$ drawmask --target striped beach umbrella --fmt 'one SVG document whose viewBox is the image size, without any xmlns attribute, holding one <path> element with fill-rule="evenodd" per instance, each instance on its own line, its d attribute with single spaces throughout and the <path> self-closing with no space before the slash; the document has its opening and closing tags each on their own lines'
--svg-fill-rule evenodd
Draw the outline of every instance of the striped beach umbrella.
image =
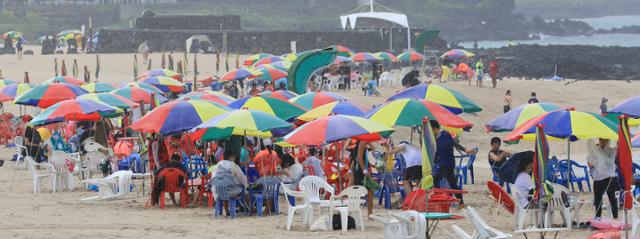
<svg viewBox="0 0 640 239">
<path fill-rule="evenodd" d="M 45 83 L 47 84 L 52 83 L 66 83 L 79 86 L 84 84 L 85 82 L 79 79 L 72 76 L 58 76 L 51 78 L 44 82 Z"/>
<path fill-rule="evenodd" d="M 548 103 L 536 103 L 534 104 L 525 104 L 517 107 L 513 109 L 508 112 L 503 114 L 489 122 L 485 126 L 486 132 L 503 132 L 510 131 L 516 128 L 525 122 L 535 117 L 547 112 L 548 112 L 560 109 L 557 105 Z"/>
<path fill-rule="evenodd" d="M 470 58 L 476 55 L 474 53 L 461 49 L 455 49 L 445 52 L 442 56 L 441 54 L 441 58 L 457 59 L 464 58 Z"/>
<path fill-rule="evenodd" d="M 152 104 L 152 98 L 156 100 L 155 104 L 167 102 L 168 100 L 161 94 L 154 92 L 141 88 L 129 86 L 130 87 L 124 87 L 115 90 L 111 92 L 135 102 L 142 102 L 145 104 Z"/>
<path fill-rule="evenodd" d="M 472 128 L 473 124 L 464 120 L 458 116 L 450 112 L 445 108 L 433 102 L 424 100 L 410 99 L 400 99 L 388 102 L 370 111 L 365 117 L 387 126 L 406 126 L 410 127 L 417 126 L 421 126 L 425 117 L 434 120 L 436 120 L 443 126 L 450 129 L 467 129 Z"/>
<path fill-rule="evenodd" d="M 349 57 L 351 57 L 354 53 L 351 49 L 345 46 L 341 45 L 333 45 L 330 47 L 336 48 L 334 49 L 338 52 L 338 56 Z"/>
<path fill-rule="evenodd" d="M 617 154 L 619 163 L 618 164 L 618 173 L 621 177 L 623 193 L 623 208 L 626 210 L 633 208 L 633 194 L 631 191 L 631 185 L 633 185 L 634 172 L 633 167 L 632 147 L 631 142 L 628 121 L 628 116 L 624 116 L 619 118 L 618 130 L 618 150 Z"/>
<path fill-rule="evenodd" d="M 92 82 L 94 83 L 90 83 L 82 85 L 80 86 L 89 92 L 96 93 L 100 93 L 109 92 L 114 90 L 118 87 L 110 83 L 102 82 Z"/>
<path fill-rule="evenodd" d="M 361 117 L 341 115 L 332 115 L 319 118 L 303 125 L 295 129 L 295 130 L 283 137 L 283 141 L 296 145 L 310 145 L 317 146 L 349 138 L 356 138 L 379 133 L 388 133 L 393 132 L 393 129 L 370 120 Z"/>
<path fill-rule="evenodd" d="M 34 87 L 35 86 L 29 83 L 17 83 L 15 84 L 7 85 L 7 86 L 0 88 L 0 102 L 12 101 L 18 96 L 28 91 Z"/>
<path fill-rule="evenodd" d="M 426 58 L 425 57 L 423 54 L 413 51 L 406 51 L 397 56 L 397 57 L 400 61 L 410 63 L 422 61 Z"/>
<path fill-rule="evenodd" d="M 255 70 L 261 73 L 258 76 L 254 77 L 250 77 L 250 79 L 255 80 L 274 82 L 276 80 L 287 77 L 287 72 L 271 67 L 260 67 Z"/>
<path fill-rule="evenodd" d="M 248 78 L 259 77 L 262 73 L 252 68 L 240 68 L 231 71 L 224 75 L 219 81 L 222 82 L 228 81 L 237 80 Z"/>
<path fill-rule="evenodd" d="M 371 53 L 367 52 L 362 52 L 352 55 L 351 58 L 350 58 L 352 62 L 373 62 L 382 61 L 382 58 L 380 58 L 376 56 Z"/>
<path fill-rule="evenodd" d="M 135 87 L 147 90 L 148 91 L 158 94 L 164 94 L 164 92 L 158 88 L 150 84 L 141 82 L 131 82 L 126 84 L 122 87 Z"/>
<path fill-rule="evenodd" d="M 270 97 L 256 96 L 240 99 L 229 104 L 229 107 L 235 109 L 244 109 L 242 108 L 257 110 L 273 115 L 281 119 L 286 120 L 299 116 L 305 113 L 306 111 L 303 107 L 285 100 Z"/>
<path fill-rule="evenodd" d="M 287 101 L 298 96 L 299 95 L 294 92 L 286 90 L 279 90 L 275 91 L 265 91 L 258 94 L 258 95 L 266 97 L 271 97 L 276 98 Z"/>
<path fill-rule="evenodd" d="M 72 120 L 75 121 L 94 121 L 99 119 L 103 116 L 117 113 L 119 110 L 108 105 L 91 100 L 79 99 L 72 99 L 61 101 L 47 108 L 42 112 L 34 117 L 29 123 L 31 125 L 42 125 Z"/>
<path fill-rule="evenodd" d="M 330 103 L 326 104 L 313 109 L 298 117 L 298 119 L 306 122 L 314 120 L 321 117 L 332 115 L 348 115 L 353 116 L 364 117 L 365 115 L 370 109 L 369 107 L 353 102 L 349 101 L 337 101 Z"/>
<path fill-rule="evenodd" d="M 165 104 L 161 105 L 148 113 L 130 126 L 133 130 L 148 133 L 159 133 L 163 135 L 168 135 L 176 133 L 188 131 L 214 117 L 230 110 L 229 108 L 210 102 L 199 100 L 189 100 L 185 101 L 172 101 Z"/>
<path fill-rule="evenodd" d="M 480 112 L 482 108 L 468 98 L 457 91 L 439 85 L 431 84 L 424 84 L 424 83 L 406 89 L 388 98 L 388 101 L 405 98 L 422 99 L 428 100 L 440 104 L 455 114 Z"/>
<path fill-rule="evenodd" d="M 4 87 L 8 85 L 16 84 L 17 82 L 12 80 L 6 79 L 0 79 L 0 88 Z"/>
<path fill-rule="evenodd" d="M 262 65 L 265 67 L 271 67 L 279 69 L 283 71 L 287 72 L 290 67 L 291 67 L 292 63 L 288 61 L 279 61 L 281 62 L 276 62 L 269 64 Z"/>
<path fill-rule="evenodd" d="M 267 64 L 283 61 L 286 60 L 282 57 L 278 56 L 270 56 L 272 57 L 267 57 L 259 60 L 252 65 L 254 67 L 258 67 Z"/>
<path fill-rule="evenodd" d="M 548 170 L 546 169 L 549 158 L 549 148 L 547 139 L 542 125 L 538 125 L 534 127 L 535 129 L 535 141 L 534 160 L 533 164 L 534 168 L 533 172 L 534 192 L 534 201 L 539 202 L 543 198 L 552 196 L 551 185 L 548 185 L 545 181 L 547 175 Z"/>
<path fill-rule="evenodd" d="M 351 59 L 346 57 L 341 56 L 337 56 L 335 60 L 334 59 L 334 64 L 350 63 L 351 61 Z"/>
<path fill-rule="evenodd" d="M 373 55 L 381 59 L 386 62 L 399 62 L 400 60 L 394 55 L 388 52 L 378 52 Z"/>
<path fill-rule="evenodd" d="M 246 60 L 245 60 L 243 65 L 246 66 L 250 66 L 262 59 L 270 57 L 273 57 L 274 55 L 267 53 L 260 53 L 249 56 Z"/>
<path fill-rule="evenodd" d="M 92 100 L 101 103 L 106 104 L 110 106 L 119 108 L 124 109 L 134 108 L 139 107 L 139 103 L 133 101 L 121 96 L 114 93 L 108 92 L 103 93 L 90 93 L 79 96 L 78 99 L 88 100 Z"/>
<path fill-rule="evenodd" d="M 624 114 L 630 117 L 635 118 L 640 118 L 640 96 L 636 96 L 625 100 L 615 106 L 608 111 L 609 113 L 620 114 Z"/>
<path fill-rule="evenodd" d="M 427 190 L 434 186 L 433 181 L 432 170 L 436 155 L 436 143 L 432 127 L 428 118 L 423 120 L 422 127 L 421 153 L 422 157 L 422 163 L 421 167 L 423 175 L 428 175 L 423 177 L 420 184 L 422 189 Z M 428 206 L 428 197 L 426 197 L 427 203 Z"/>
<path fill-rule="evenodd" d="M 184 91 L 185 89 L 185 84 L 179 81 L 169 77 L 159 76 L 153 76 L 155 77 L 150 77 L 145 79 L 140 82 L 152 85 L 164 92 L 166 93 L 170 92 L 179 93 Z"/>
<path fill-rule="evenodd" d="M 88 93 L 85 89 L 75 85 L 64 83 L 52 83 L 46 84 L 39 85 L 26 92 L 19 96 L 14 100 L 14 103 L 24 105 L 37 106 L 41 108 L 46 108 L 56 103 L 61 101 L 70 99 L 74 99 L 81 95 Z"/>
<path fill-rule="evenodd" d="M 160 68 L 161 69 L 152 69 L 144 72 L 136 77 L 136 79 L 145 79 L 151 77 L 162 76 L 172 78 L 176 80 L 181 81 L 182 80 L 182 76 L 178 73 L 174 71 Z"/>
<path fill-rule="evenodd" d="M 311 109 L 333 102 L 343 100 L 348 100 L 347 98 L 341 95 L 330 92 L 320 91 L 318 92 L 309 92 L 301 95 L 294 98 L 290 99 L 290 101 L 303 107 L 307 109 Z"/>
<path fill-rule="evenodd" d="M 192 130 L 197 138 L 207 141 L 208 140 L 222 138 L 233 134 L 238 135 L 249 135 L 274 129 L 291 127 L 291 124 L 279 118 L 267 113 L 258 110 L 242 109 L 237 109 L 217 116 L 197 126 Z"/>
<path fill-rule="evenodd" d="M 179 99 L 184 100 L 203 100 L 212 102 L 217 103 L 221 105 L 227 106 L 231 103 L 237 99 L 235 99 L 222 93 L 215 91 L 195 91 L 184 95 L 179 98 Z"/>
</svg>

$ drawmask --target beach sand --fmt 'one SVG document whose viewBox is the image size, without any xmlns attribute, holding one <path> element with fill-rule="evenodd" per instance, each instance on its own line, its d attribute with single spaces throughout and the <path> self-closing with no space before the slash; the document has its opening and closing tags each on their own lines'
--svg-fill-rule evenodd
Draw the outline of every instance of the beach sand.
<svg viewBox="0 0 640 239">
<path fill-rule="evenodd" d="M 196 238 L 253 238 L 257 237 L 274 238 L 383 238 L 383 231 L 381 223 L 366 220 L 365 232 L 354 230 L 346 232 L 308 232 L 296 217 L 292 231 L 286 231 L 286 204 L 280 203 L 281 215 L 258 218 L 242 216 L 234 220 L 226 219 L 213 219 L 213 209 L 194 207 L 186 209 L 169 207 L 163 210 L 157 208 L 145 209 L 144 205 L 148 198 L 135 193 L 130 199 L 93 203 L 83 203 L 79 200 L 96 194 L 79 189 L 72 192 L 50 192 L 49 180 L 45 180 L 42 193 L 35 196 L 32 192 L 32 181 L 30 173 L 25 170 L 15 170 L 8 160 L 0 170 L 0 221 L 0 238 L 173 238 L 177 237 Z M 483 124 L 502 113 L 502 101 L 505 90 L 510 89 L 513 93 L 513 107 L 526 102 L 531 91 L 535 91 L 542 101 L 555 103 L 561 106 L 574 106 L 580 110 L 597 112 L 601 97 L 606 96 L 611 106 L 626 98 L 636 95 L 640 88 L 637 82 L 628 83 L 623 81 L 581 81 L 566 85 L 562 82 L 529 81 L 514 79 L 499 81 L 498 89 L 469 87 L 466 82 L 446 82 L 446 86 L 456 89 L 483 107 L 483 111 L 475 115 L 465 114 L 460 116 L 475 124 L 471 132 L 463 133 L 461 143 L 468 147 L 481 147 L 475 164 L 476 170 L 475 185 L 464 185 L 470 192 L 465 198 L 466 205 L 476 208 L 488 224 L 507 233 L 513 233 L 514 216 L 505 211 L 497 215 L 489 212 L 496 207 L 488 196 L 485 182 L 491 179 L 487 158 L 490 137 L 494 135 L 485 133 Z M 6 78 L 21 81 L 26 70 L 30 73 L 32 83 L 40 83 L 53 76 L 53 58 L 65 59 L 69 73 L 74 59 L 78 59 L 80 67 L 87 64 L 91 71 L 95 71 L 95 55 L 84 55 L 26 56 L 20 61 L 14 56 L 0 55 L 0 66 Z M 109 54 L 101 56 L 100 81 L 120 83 L 133 80 L 133 58 L 131 54 Z M 382 88 L 382 97 L 364 97 L 359 89 L 348 92 L 340 92 L 354 101 L 369 105 L 379 104 L 400 88 Z M 465 219 L 441 221 L 432 238 L 447 238 L 450 234 L 450 225 L 455 224 L 470 232 L 471 226 Z M 215 55 L 198 55 L 199 80 L 215 73 Z M 584 162 L 585 152 L 584 142 L 572 143 L 571 158 Z M 566 142 L 551 142 L 551 154 L 566 158 Z M 561 233 L 560 238 L 585 238 L 592 233 L 582 230 Z M 504 149 L 514 152 L 533 148 L 532 142 L 522 142 L 517 145 L 505 145 Z M 583 222 L 593 216 L 593 207 L 587 204 L 581 212 Z M 9 160 L 15 149 L 0 147 L 0 159 Z M 393 137 L 397 140 L 408 138 L 408 129 L 400 129 Z M 385 215 L 391 211 L 376 205 L 374 214 Z M 154 69 L 160 65 L 160 54 L 152 54 Z M 591 200 L 593 195 L 589 192 L 576 194 L 580 198 Z M 16 113 L 17 107 L 5 103 L 5 110 Z M 229 59 L 231 69 L 235 67 L 235 56 Z M 176 61 L 182 58 L 182 54 L 174 54 Z M 139 64 L 140 73 L 147 67 Z M 393 76 L 400 77 L 400 73 L 395 72 Z M 193 66 L 191 55 L 189 67 Z M 494 134 L 501 137 L 506 134 Z M 523 238 L 520 234 L 514 238 Z"/>
</svg>

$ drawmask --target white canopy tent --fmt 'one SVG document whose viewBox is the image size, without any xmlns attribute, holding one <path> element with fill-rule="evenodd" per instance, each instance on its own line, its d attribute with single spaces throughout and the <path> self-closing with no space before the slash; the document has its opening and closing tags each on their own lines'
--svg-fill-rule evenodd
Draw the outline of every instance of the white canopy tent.
<svg viewBox="0 0 640 239">
<path fill-rule="evenodd" d="M 410 27 L 408 23 L 408 17 L 404 14 L 398 13 L 382 5 L 370 0 L 370 2 L 359 7 L 351 11 L 351 13 L 347 15 L 340 16 L 341 25 L 343 29 L 349 29 L 347 28 L 355 29 L 358 18 L 363 18 L 376 19 L 394 23 L 406 28 L 407 28 L 407 49 L 410 50 L 411 48 L 411 40 Z M 381 12 L 374 11 L 374 6 L 387 11 Z M 365 12 L 357 12 L 365 9 L 369 7 L 369 11 Z"/>
</svg>

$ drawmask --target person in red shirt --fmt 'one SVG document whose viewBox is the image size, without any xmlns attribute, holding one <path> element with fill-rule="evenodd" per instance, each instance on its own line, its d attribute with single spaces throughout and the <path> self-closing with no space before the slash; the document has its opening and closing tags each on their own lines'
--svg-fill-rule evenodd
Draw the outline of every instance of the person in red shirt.
<svg viewBox="0 0 640 239">
<path fill-rule="evenodd" d="M 260 177 L 269 176 L 277 176 L 278 167 L 281 163 L 281 160 L 273 149 L 271 141 L 267 139 L 263 141 L 265 148 L 257 153 L 253 160 L 255 166 L 259 173 Z"/>
<path fill-rule="evenodd" d="M 498 71 L 499 71 L 497 59 L 493 58 L 490 63 L 489 68 L 490 76 L 492 80 L 493 89 L 494 87 L 495 89 L 497 85 Z"/>
</svg>

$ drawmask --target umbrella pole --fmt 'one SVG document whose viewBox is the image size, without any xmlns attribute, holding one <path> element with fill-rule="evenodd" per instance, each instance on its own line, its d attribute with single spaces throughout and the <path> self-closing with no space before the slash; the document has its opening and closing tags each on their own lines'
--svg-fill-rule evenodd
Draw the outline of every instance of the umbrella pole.
<svg viewBox="0 0 640 239">
<path fill-rule="evenodd" d="M 566 165 L 568 172 L 566 183 L 567 188 L 569 187 L 571 175 L 572 175 L 572 168 L 570 162 L 571 158 L 570 157 L 570 149 L 571 151 L 570 142 L 570 138 L 571 137 L 567 138 L 567 158 Z"/>
<path fill-rule="evenodd" d="M 627 227 L 628 223 L 628 209 L 625 208 L 624 211 L 624 218 L 625 216 L 624 222 L 625 238 L 628 239 L 629 239 L 629 228 Z M 631 192 L 624 191 L 625 194 Z"/>
<path fill-rule="evenodd" d="M 335 151 L 336 149 L 335 155 L 335 159 L 337 164 L 338 176 L 338 191 L 342 192 L 342 185 L 341 164 L 340 164 L 342 153 L 341 154 L 342 149 L 338 149 L 338 147 L 340 143 L 340 141 L 336 141 L 335 144 Z"/>
</svg>

